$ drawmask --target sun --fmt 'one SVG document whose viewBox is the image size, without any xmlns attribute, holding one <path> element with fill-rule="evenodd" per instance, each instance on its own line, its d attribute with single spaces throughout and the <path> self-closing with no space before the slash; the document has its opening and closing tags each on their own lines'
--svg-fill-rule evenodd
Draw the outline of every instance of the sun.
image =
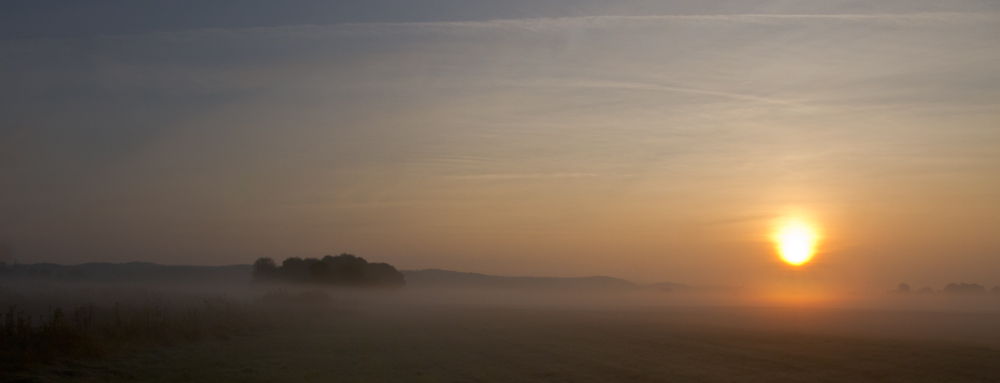
<svg viewBox="0 0 1000 383">
<path fill-rule="evenodd" d="M 794 266 L 799 266 L 805 264 L 813 257 L 819 237 L 814 228 L 800 220 L 790 220 L 783 223 L 775 232 L 773 238 L 776 244 L 778 252 L 783 261 Z"/>
</svg>

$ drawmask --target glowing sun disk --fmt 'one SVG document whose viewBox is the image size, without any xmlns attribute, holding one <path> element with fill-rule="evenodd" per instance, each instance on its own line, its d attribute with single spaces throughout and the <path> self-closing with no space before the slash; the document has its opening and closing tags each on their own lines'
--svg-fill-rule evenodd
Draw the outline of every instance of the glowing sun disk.
<svg viewBox="0 0 1000 383">
<path fill-rule="evenodd" d="M 809 261 L 813 256 L 818 237 L 813 229 L 809 226 L 801 222 L 788 222 L 780 227 L 774 236 L 778 249 L 779 254 L 784 261 L 792 265 L 801 265 Z"/>
</svg>

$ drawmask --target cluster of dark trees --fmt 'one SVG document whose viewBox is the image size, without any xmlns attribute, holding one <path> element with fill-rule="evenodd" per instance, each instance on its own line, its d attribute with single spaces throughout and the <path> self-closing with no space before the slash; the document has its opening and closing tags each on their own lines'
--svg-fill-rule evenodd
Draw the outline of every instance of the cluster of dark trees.
<svg viewBox="0 0 1000 383">
<path fill-rule="evenodd" d="M 986 289 L 983 285 L 975 284 L 960 283 L 960 284 L 951 283 L 944 287 L 943 292 L 948 293 L 969 294 L 986 293 Z"/>
<path fill-rule="evenodd" d="M 950 283 L 942 289 L 941 292 L 951 294 L 980 294 L 987 293 L 986 287 L 975 283 L 970 284 L 964 283 Z M 901 283 L 895 291 L 899 293 L 909 293 L 914 292 L 906 283 Z M 931 293 L 934 291 L 930 288 L 926 287 L 916 292 L 921 293 Z M 1000 286 L 994 286 L 991 292 L 996 294 L 1000 294 Z"/>
<path fill-rule="evenodd" d="M 373 287 L 403 287 L 406 282 L 403 274 L 387 263 L 369 263 L 363 258 L 346 253 L 336 256 L 327 255 L 321 259 L 292 257 L 283 261 L 278 267 L 272 258 L 260 258 L 253 264 L 253 278 L 255 282 L 282 282 L 315 283 L 340 286 Z"/>
</svg>

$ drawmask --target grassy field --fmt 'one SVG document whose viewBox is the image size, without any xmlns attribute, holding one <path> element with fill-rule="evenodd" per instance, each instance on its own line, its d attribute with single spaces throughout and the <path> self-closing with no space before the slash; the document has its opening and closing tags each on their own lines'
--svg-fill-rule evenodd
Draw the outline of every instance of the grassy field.
<svg viewBox="0 0 1000 383">
<path fill-rule="evenodd" d="M 1000 316 L 989 313 L 972 314 L 765 308 L 570 308 L 514 307 L 444 304 L 370 304 L 353 299 L 323 308 L 291 310 L 275 330 L 255 335 L 122 352 L 112 357 L 54 366 L 10 379 L 44 382 L 565 382 L 996 382 L 1000 377 L 1000 348 L 996 332 Z"/>
</svg>

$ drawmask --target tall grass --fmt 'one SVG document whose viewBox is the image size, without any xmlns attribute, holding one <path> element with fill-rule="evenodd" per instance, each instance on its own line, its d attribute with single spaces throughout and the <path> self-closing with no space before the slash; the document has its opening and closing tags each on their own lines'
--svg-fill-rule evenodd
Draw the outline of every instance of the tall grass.
<svg viewBox="0 0 1000 383">
<path fill-rule="evenodd" d="M 212 339 L 227 339 L 234 336 L 241 336 L 272 327 L 262 305 L 221 297 L 201 298 L 197 303 L 180 300 L 151 300 L 136 302 L 115 302 L 103 305 L 88 303 L 44 309 L 26 309 L 15 304 L 6 305 L 0 315 L 0 371 L 13 371 L 29 369 L 45 364 L 87 357 L 98 357 L 123 347 L 167 345 L 182 342 Z M 38 301 L 26 301 L 22 306 L 30 306 Z"/>
</svg>

